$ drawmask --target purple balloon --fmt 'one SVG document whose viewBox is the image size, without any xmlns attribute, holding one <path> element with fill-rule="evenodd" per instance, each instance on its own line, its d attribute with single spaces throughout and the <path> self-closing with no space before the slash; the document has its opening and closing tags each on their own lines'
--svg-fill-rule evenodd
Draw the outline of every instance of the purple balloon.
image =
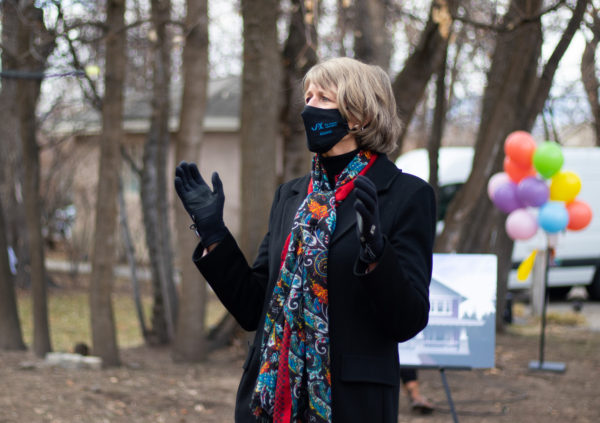
<svg viewBox="0 0 600 423">
<path fill-rule="evenodd" d="M 517 209 L 525 207 L 518 198 L 517 195 L 517 186 L 513 181 L 505 183 L 499 186 L 494 193 L 493 201 L 496 207 L 505 213 L 509 213 Z"/>
<path fill-rule="evenodd" d="M 545 181 L 542 180 L 535 177 L 527 177 L 520 181 L 517 187 L 517 196 L 520 202 L 527 206 L 538 207 L 546 203 L 549 197 L 549 189 Z"/>
</svg>

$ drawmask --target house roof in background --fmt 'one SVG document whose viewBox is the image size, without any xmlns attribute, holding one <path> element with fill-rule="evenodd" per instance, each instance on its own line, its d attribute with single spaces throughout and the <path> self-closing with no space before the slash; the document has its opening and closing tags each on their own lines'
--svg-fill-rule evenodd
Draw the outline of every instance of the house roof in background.
<svg viewBox="0 0 600 423">
<path fill-rule="evenodd" d="M 241 96 L 241 80 L 238 75 L 218 79 L 210 80 L 208 84 L 207 105 L 204 121 L 204 129 L 208 132 L 234 132 L 239 130 L 240 121 L 239 117 Z M 148 91 L 144 92 L 125 92 L 124 119 L 124 128 L 127 133 L 144 133 L 148 131 L 150 124 L 152 92 Z M 52 127 L 52 132 L 64 134 L 75 133 L 91 135 L 100 133 L 102 125 L 100 113 L 90 107 L 86 107 L 75 113 L 70 114 L 67 119 L 62 119 Z M 171 110 L 169 122 L 170 131 L 177 131 L 179 123 L 179 112 L 181 105 L 181 85 L 173 84 L 171 91 Z"/>
</svg>

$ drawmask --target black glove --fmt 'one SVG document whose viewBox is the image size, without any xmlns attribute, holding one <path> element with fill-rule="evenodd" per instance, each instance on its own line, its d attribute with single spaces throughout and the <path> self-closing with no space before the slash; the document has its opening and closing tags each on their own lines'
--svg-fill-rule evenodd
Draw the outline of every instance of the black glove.
<svg viewBox="0 0 600 423">
<path fill-rule="evenodd" d="M 214 190 L 210 189 L 202 177 L 195 163 L 188 163 L 183 161 L 176 167 L 175 174 L 175 188 L 179 196 L 184 207 L 191 217 L 194 222 L 195 228 L 202 242 L 205 247 L 222 240 L 226 235 L 227 231 L 223 219 L 224 195 L 221 179 L 215 171 L 212 175 L 212 182 Z"/>
<path fill-rule="evenodd" d="M 377 193 L 375 185 L 366 176 L 358 175 L 354 182 L 354 191 L 357 197 L 354 205 L 357 215 L 357 232 L 361 243 L 360 260 L 368 264 L 376 262 L 382 255 L 384 248 L 384 239 L 381 231 L 377 200 Z"/>
</svg>

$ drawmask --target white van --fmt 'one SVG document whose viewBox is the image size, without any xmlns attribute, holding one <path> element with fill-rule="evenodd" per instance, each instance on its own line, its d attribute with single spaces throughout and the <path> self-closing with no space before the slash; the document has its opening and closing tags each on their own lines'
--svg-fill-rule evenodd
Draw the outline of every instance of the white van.
<svg viewBox="0 0 600 423">
<path fill-rule="evenodd" d="M 565 161 L 561 169 L 575 172 L 581 178 L 582 188 L 577 198 L 589 204 L 593 213 L 592 222 L 581 231 L 567 231 L 559 234 L 556 252 L 556 267 L 550 268 L 548 282 L 550 287 L 565 287 L 565 293 L 568 288 L 575 285 L 585 285 L 590 295 L 590 299 L 600 300 L 600 147 L 561 147 Z M 441 220 L 449 202 L 460 187 L 467 179 L 471 170 L 473 155 L 473 147 L 441 147 L 439 157 L 439 183 L 440 187 L 439 214 Z M 429 165 L 428 154 L 425 149 L 417 149 L 405 153 L 397 159 L 396 165 L 405 172 L 415 175 L 425 180 L 429 180 Z M 513 252 L 513 268 L 529 255 L 534 248 L 543 249 L 547 240 L 541 228 L 534 237 L 526 241 L 516 241 Z M 508 287 L 511 291 L 530 287 L 530 279 L 523 282 L 517 281 L 516 272 L 512 271 L 509 276 Z M 441 230 L 442 220 L 437 228 Z"/>
</svg>

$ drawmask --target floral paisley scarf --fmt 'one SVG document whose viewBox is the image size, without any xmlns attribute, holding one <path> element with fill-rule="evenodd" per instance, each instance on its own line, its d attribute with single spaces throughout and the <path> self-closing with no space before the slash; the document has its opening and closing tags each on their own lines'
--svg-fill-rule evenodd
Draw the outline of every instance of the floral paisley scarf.
<svg viewBox="0 0 600 423">
<path fill-rule="evenodd" d="M 279 275 L 266 316 L 261 351 L 261 365 L 250 407 L 260 422 L 310 422 L 318 423 L 331 422 L 331 382 L 329 348 L 327 265 L 329 244 L 336 225 L 336 207 L 352 190 L 355 176 L 365 173 L 378 156 L 370 152 L 360 151 L 335 180 L 334 184 L 330 183 L 317 154 L 313 160 L 312 172 L 307 195 L 296 213 L 291 230 L 282 252 L 282 261 Z"/>
</svg>

